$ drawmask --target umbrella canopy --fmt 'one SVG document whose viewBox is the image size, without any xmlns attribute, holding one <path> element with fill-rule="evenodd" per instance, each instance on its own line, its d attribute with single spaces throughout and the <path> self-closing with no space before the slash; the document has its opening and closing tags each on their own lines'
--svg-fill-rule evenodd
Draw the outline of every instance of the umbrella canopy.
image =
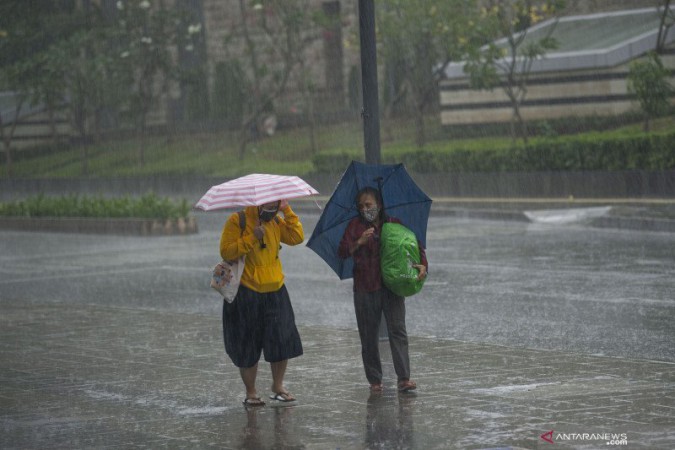
<svg viewBox="0 0 675 450">
<path fill-rule="evenodd" d="M 267 174 L 252 174 L 234 179 L 210 188 L 195 205 L 196 208 L 208 211 L 243 206 L 257 206 L 279 200 L 296 198 L 319 194 L 315 189 L 299 177 Z"/>
<path fill-rule="evenodd" d="M 359 214 L 354 198 L 360 190 L 369 186 L 379 189 L 382 195 L 386 215 L 399 218 L 404 225 L 413 231 L 420 242 L 426 247 L 426 232 L 429 213 L 432 201 L 415 183 L 402 164 L 390 165 L 370 165 L 352 161 L 344 173 L 331 197 L 327 203 L 309 240 L 307 246 L 323 258 L 342 280 L 353 276 L 353 259 L 340 259 L 337 254 L 338 247 L 348 223 Z"/>
</svg>

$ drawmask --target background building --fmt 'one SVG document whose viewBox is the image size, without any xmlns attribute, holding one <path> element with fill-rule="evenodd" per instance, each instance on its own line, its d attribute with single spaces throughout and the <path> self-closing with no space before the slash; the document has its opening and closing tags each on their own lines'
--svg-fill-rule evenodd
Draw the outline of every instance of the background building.
<svg viewBox="0 0 675 450">
<path fill-rule="evenodd" d="M 655 49 L 661 16 L 655 8 L 646 8 L 562 17 L 557 24 L 552 20 L 544 22 L 527 30 L 528 38 L 544 34 L 551 27 L 555 27 L 553 37 L 559 42 L 559 48 L 534 61 L 527 84 L 527 95 L 521 106 L 521 114 L 525 120 L 558 118 L 574 116 L 617 115 L 636 109 L 637 105 L 628 94 L 626 82 L 630 63 Z M 504 91 L 498 85 L 492 90 L 471 90 L 468 77 L 463 71 L 464 62 L 450 64 L 446 72 L 447 79 L 440 84 L 441 121 L 445 125 L 499 123 L 509 122 L 512 116 L 512 107 Z M 666 41 L 668 48 L 661 58 L 665 66 L 672 70 L 671 79 L 675 79 L 675 33 L 671 29 Z"/>
</svg>

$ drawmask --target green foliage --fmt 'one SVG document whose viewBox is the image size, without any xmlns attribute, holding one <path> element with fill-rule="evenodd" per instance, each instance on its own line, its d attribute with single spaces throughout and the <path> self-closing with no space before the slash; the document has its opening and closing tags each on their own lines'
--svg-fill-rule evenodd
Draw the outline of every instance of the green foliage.
<svg viewBox="0 0 675 450">
<path fill-rule="evenodd" d="M 672 87 L 669 82 L 670 75 L 670 71 L 664 67 L 657 53 L 651 52 L 645 60 L 631 62 L 627 82 L 628 92 L 636 96 L 641 108 L 645 115 L 645 131 L 649 130 L 649 120 L 653 118 L 662 116 L 669 112 L 670 108 L 670 99 L 674 92 Z"/>
<path fill-rule="evenodd" d="M 138 138 L 110 140 L 89 147 L 89 176 L 101 178 L 163 176 L 205 176 L 227 178 L 254 173 L 271 173 L 305 175 L 312 172 L 341 173 L 352 159 L 364 160 L 362 124 L 355 121 L 317 127 L 318 152 L 313 155 L 309 147 L 300 144 L 305 141 L 303 129 L 281 129 L 271 138 L 262 139 L 241 159 L 238 154 L 237 141 L 234 133 L 220 132 L 148 137 L 144 141 L 147 148 L 145 167 L 137 165 Z M 390 139 L 382 141 L 382 163 L 403 162 L 422 171 L 451 171 L 458 167 L 468 170 L 532 170 L 527 166 L 519 166 L 520 160 L 510 160 L 507 151 L 514 146 L 505 127 L 455 127 L 446 131 L 434 116 L 429 116 L 428 126 L 434 139 L 426 144 L 423 151 L 415 151 L 415 125 L 409 120 L 395 120 L 390 124 L 394 131 Z M 627 161 L 644 161 L 645 167 L 660 171 L 672 168 L 675 155 L 671 134 L 675 124 L 675 116 L 654 119 L 650 135 L 643 134 L 639 115 L 631 115 L 619 118 L 588 117 L 550 120 L 548 126 L 555 131 L 532 137 L 532 145 L 544 149 L 567 148 L 566 152 L 587 150 L 593 141 L 623 141 L 622 145 L 636 145 L 650 139 L 650 154 L 644 160 L 632 155 Z M 76 178 L 80 176 L 81 148 L 72 146 L 54 151 L 42 150 L 28 151 L 14 162 L 15 176 L 23 178 Z M 573 167 L 572 163 L 561 164 L 556 167 Z M 0 164 L 0 180 L 6 177 Z M 644 147 L 635 147 L 632 151 L 642 152 Z"/>
<path fill-rule="evenodd" d="M 511 133 L 513 141 L 520 137 L 526 145 L 529 135 L 526 122 L 520 113 L 520 107 L 527 94 L 527 84 L 533 62 L 543 56 L 549 51 L 558 48 L 558 43 L 553 34 L 556 26 L 547 26 L 544 36 L 529 32 L 528 27 L 544 19 L 556 16 L 565 5 L 563 0 L 545 0 L 538 2 L 519 0 L 508 2 L 497 0 L 486 0 L 481 9 L 481 26 L 476 28 L 487 45 L 480 48 L 474 47 L 470 49 L 464 71 L 470 76 L 470 83 L 473 89 L 490 89 L 500 85 L 510 102 L 512 110 Z"/>
<path fill-rule="evenodd" d="M 52 109 L 68 98 L 71 120 L 82 137 L 98 134 L 105 121 L 116 120 L 121 117 L 143 129 L 147 115 L 153 104 L 158 92 L 167 92 L 169 80 L 181 81 L 184 88 L 203 80 L 193 74 L 200 69 L 194 65 L 190 68 L 192 76 L 185 75 L 175 60 L 175 48 L 179 48 L 181 54 L 192 51 L 195 42 L 200 36 L 201 26 L 192 24 L 189 12 L 146 0 L 120 0 L 115 2 L 116 10 L 105 14 L 94 3 L 87 8 L 74 8 L 74 2 L 42 2 L 39 6 L 33 1 L 0 1 L 0 85 L 15 92 L 34 105 L 41 103 Z"/>
<path fill-rule="evenodd" d="M 183 199 L 179 203 L 166 198 L 160 198 L 153 193 L 149 193 L 143 196 L 135 198 L 129 196 L 117 198 L 91 197 L 74 195 L 58 197 L 49 197 L 42 194 L 22 200 L 10 202 L 0 202 L 0 216 L 55 217 L 125 218 L 143 218 L 164 220 L 168 219 L 187 218 L 190 210 L 187 200 Z"/>
<path fill-rule="evenodd" d="M 273 112 L 278 99 L 286 93 L 288 83 L 302 66 L 303 61 L 308 58 L 308 52 L 316 38 L 317 20 L 308 0 L 255 0 L 247 2 L 243 1 L 239 2 L 240 21 L 230 28 L 224 42 L 230 61 L 234 59 L 233 55 L 243 55 L 238 60 L 242 70 L 236 74 L 245 77 L 237 82 L 245 91 L 243 97 L 243 110 L 239 122 L 240 130 L 239 141 L 241 158 L 245 155 L 247 146 L 256 134 L 265 116 Z"/>
<path fill-rule="evenodd" d="M 433 144 L 422 150 L 412 150 L 409 145 L 383 152 L 383 163 L 404 163 L 409 170 L 419 173 L 564 171 L 583 171 L 588 170 L 609 171 L 632 170 L 675 170 L 675 132 L 653 133 L 647 136 L 637 132 L 616 132 L 606 134 L 596 133 L 585 135 L 561 137 L 546 136 L 535 140 L 528 145 L 510 145 L 508 140 L 476 139 L 456 142 L 452 145 Z M 351 160 L 363 160 L 362 152 L 342 150 L 337 150 L 314 155 L 313 162 L 316 172 L 334 173 L 345 168 Z"/>
<path fill-rule="evenodd" d="M 424 173 L 429 172 L 519 172 L 542 171 L 582 171 L 591 170 L 608 171 L 631 170 L 675 170 L 675 132 L 647 136 L 639 135 L 613 135 L 602 138 L 596 136 L 584 138 L 543 139 L 526 146 L 513 146 L 502 148 L 485 148 L 481 150 L 458 149 L 442 152 L 419 151 L 402 154 L 400 159 L 411 171 Z"/>
<path fill-rule="evenodd" d="M 117 58 L 109 52 L 107 40 L 114 36 L 105 27 L 79 31 L 68 38 L 60 40 L 50 48 L 45 60 L 45 68 L 52 73 L 54 82 L 60 81 L 61 96 L 69 96 L 68 106 L 73 123 L 80 136 L 84 137 L 91 132 L 97 133 L 100 131 L 101 119 L 100 113 L 107 108 L 113 111 L 129 105 L 125 100 L 128 96 L 128 86 L 131 82 L 131 77 L 118 62 Z"/>
<path fill-rule="evenodd" d="M 110 28 L 116 39 L 113 54 L 130 78 L 129 116 L 140 130 L 145 130 L 147 115 L 153 106 L 159 92 L 165 92 L 168 88 L 167 80 L 180 80 L 181 69 L 172 56 L 172 50 L 178 44 L 182 53 L 186 48 L 194 49 L 194 41 L 199 38 L 199 33 L 192 33 L 183 29 L 190 20 L 183 15 L 187 12 L 164 7 L 160 4 L 154 6 L 147 0 L 141 1 L 119 0 L 117 4 L 117 22 Z M 183 81 L 190 80 L 187 76 Z"/>
<path fill-rule="evenodd" d="M 622 127 L 626 130 L 631 130 L 639 128 L 635 124 L 639 123 L 643 117 L 639 112 L 631 111 L 622 114 L 607 116 L 596 115 L 584 116 L 574 116 L 537 120 L 530 120 L 528 128 L 531 137 L 539 137 L 554 138 L 566 135 L 577 135 L 585 133 L 616 129 Z M 455 140 L 460 139 L 473 139 L 478 140 L 488 137 L 505 136 L 509 134 L 509 123 L 491 123 L 484 124 L 443 125 L 442 132 L 439 139 Z M 663 123 L 671 123 L 666 119 Z M 666 129 L 663 125 L 661 128 Z"/>
<path fill-rule="evenodd" d="M 215 75 L 212 108 L 213 117 L 223 121 L 229 129 L 239 127 L 246 100 L 246 93 L 249 89 L 246 80 L 241 64 L 237 59 L 230 60 L 218 63 L 215 68 Z"/>
<path fill-rule="evenodd" d="M 339 172 L 345 169 L 349 164 L 353 160 L 364 162 L 364 158 L 363 153 L 355 150 L 350 151 L 343 150 L 339 151 L 325 152 L 313 156 L 312 161 L 315 171 L 322 173 L 332 173 Z"/>
<path fill-rule="evenodd" d="M 418 129 L 416 139 L 417 146 L 422 147 L 426 141 L 423 118 L 423 114 L 437 103 L 437 83 L 443 76 L 445 69 L 450 62 L 460 60 L 471 48 L 478 47 L 480 43 L 474 39 L 477 20 L 477 9 L 475 1 L 455 0 L 384 0 L 376 3 L 378 9 L 376 13 L 378 32 L 382 45 L 382 52 L 389 72 L 384 80 L 388 83 L 385 110 L 390 111 L 405 99 L 416 117 Z"/>
</svg>

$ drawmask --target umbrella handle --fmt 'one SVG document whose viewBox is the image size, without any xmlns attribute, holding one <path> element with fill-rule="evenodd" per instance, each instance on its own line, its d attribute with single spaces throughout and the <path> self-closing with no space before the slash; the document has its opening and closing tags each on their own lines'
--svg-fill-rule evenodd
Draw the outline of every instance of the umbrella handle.
<svg viewBox="0 0 675 450">
<path fill-rule="evenodd" d="M 382 208 L 382 213 L 383 217 L 386 217 L 386 210 L 384 202 L 383 189 L 382 191 L 383 183 L 383 178 L 382 176 L 374 178 L 374 179 L 377 183 L 379 194 L 380 200 L 379 198 Z"/>
</svg>

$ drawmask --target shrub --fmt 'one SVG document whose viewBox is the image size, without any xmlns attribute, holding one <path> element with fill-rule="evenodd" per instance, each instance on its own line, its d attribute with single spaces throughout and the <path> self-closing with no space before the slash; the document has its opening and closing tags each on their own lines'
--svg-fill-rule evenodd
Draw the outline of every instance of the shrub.
<svg viewBox="0 0 675 450">
<path fill-rule="evenodd" d="M 114 198 L 92 197 L 74 195 L 58 197 L 47 197 L 42 194 L 19 201 L 0 203 L 0 216 L 58 217 L 130 218 L 144 218 L 165 220 L 188 217 L 190 208 L 185 198 L 179 202 L 174 202 L 167 198 L 160 198 L 153 193 L 149 193 L 141 197 L 135 198 L 128 197 Z"/>
<path fill-rule="evenodd" d="M 344 151 L 328 152 L 316 154 L 311 158 L 316 172 L 325 173 L 334 173 L 342 171 L 349 165 L 352 160 L 363 161 L 363 154 L 356 151 Z"/>
<path fill-rule="evenodd" d="M 671 170 L 675 168 L 675 132 L 665 134 L 620 136 L 581 138 L 545 139 L 526 146 L 514 146 L 502 149 L 456 150 L 431 152 L 426 150 L 403 152 L 399 158 L 411 171 L 420 173 L 437 172 L 504 172 L 559 171 L 570 170 L 574 171 L 595 170 L 610 171 L 633 170 Z"/>
</svg>

